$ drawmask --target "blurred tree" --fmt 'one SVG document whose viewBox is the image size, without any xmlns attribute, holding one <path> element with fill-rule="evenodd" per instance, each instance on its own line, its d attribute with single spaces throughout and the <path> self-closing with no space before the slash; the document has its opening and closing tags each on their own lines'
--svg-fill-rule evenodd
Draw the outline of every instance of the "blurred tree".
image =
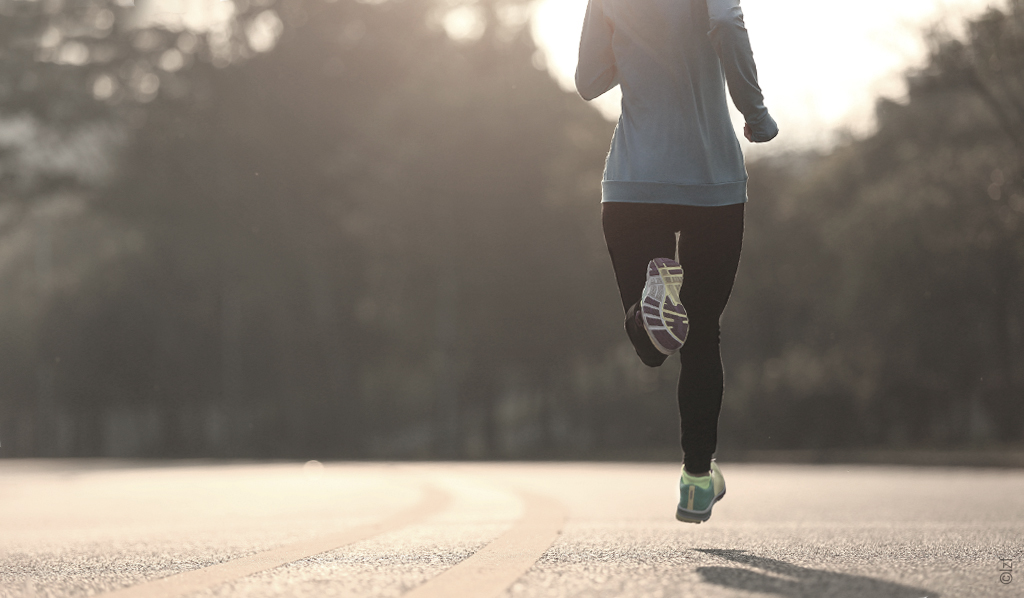
<svg viewBox="0 0 1024 598">
<path fill-rule="evenodd" d="M 299 1 L 236 3 L 232 17 L 206 33 L 172 27 L 101 1 L 78 10 L 35 8 L 36 29 L 23 37 L 43 47 L 50 24 L 74 32 L 104 9 L 102 34 L 82 33 L 88 56 L 65 65 L 82 107 L 67 110 L 69 123 L 92 114 L 123 129 L 116 176 L 97 187 L 90 208 L 140 234 L 145 246 L 83 283 L 45 312 L 44 322 L 28 333 L 40 342 L 40 361 L 63 354 L 48 391 L 68 411 L 70 450 L 78 454 L 225 455 L 404 455 L 491 456 L 548 452 L 569 446 L 583 406 L 568 373 L 615 352 L 615 301 L 594 302 L 588 289 L 607 275 L 597 226 L 599 169 L 611 126 L 537 69 L 525 6 L 508 2 L 452 4 L 407 0 L 378 3 Z M 28 52 L 13 62 L 29 73 L 52 68 L 39 53 Z M 102 42 L 119 49 L 101 61 L 91 47 Z M 61 95 L 48 87 L 37 92 L 48 102 Z M 42 450 L 29 442 L 23 454 Z M 610 387 L 607 400 L 621 401 Z"/>
<path fill-rule="evenodd" d="M 60 395 L 61 346 L 48 343 L 53 313 L 62 297 L 75 294 L 80 286 L 102 277 L 119 258 L 138 252 L 140 238 L 121 222 L 90 212 L 85 199 L 105 187 L 116 173 L 116 161 L 113 150 L 126 140 L 124 122 L 111 104 L 96 100 L 115 84 L 107 73 L 131 70 L 134 56 L 145 56 L 132 46 L 130 34 L 121 25 L 128 14 L 125 8 L 109 2 L 22 2 L 5 0 L 0 3 L 0 181 L 4 259 L 2 269 L 4 307 L 0 320 L 4 335 L 0 347 L 0 372 L 5 382 L 0 405 L 0 434 L 22 454 L 54 455 L 76 452 L 72 417 Z"/>
<path fill-rule="evenodd" d="M 968 34 L 964 41 L 933 34 L 933 48 L 928 67 L 910 79 L 912 93 L 924 98 L 939 95 L 967 95 L 966 101 L 985 104 L 979 121 L 962 144 L 967 168 L 944 172 L 937 179 L 944 191 L 964 202 L 957 219 L 967 234 L 965 251 L 982 263 L 985 279 L 976 289 L 985 295 L 985 306 L 976 310 L 982 318 L 986 349 L 981 353 L 987 363 L 980 369 L 978 394 L 989 412 L 998 437 L 1004 441 L 1019 439 L 1024 432 L 1024 351 L 1020 350 L 1024 331 L 1024 304 L 1021 300 L 1024 265 L 1024 1 L 1009 0 L 1003 10 L 991 9 L 969 23 Z M 995 128 L 1005 135 L 985 134 Z"/>
<path fill-rule="evenodd" d="M 1022 4 L 1014 0 L 1006 11 L 991 10 L 968 23 L 968 36 L 961 40 L 932 34 L 933 49 L 925 68 L 907 74 L 909 94 L 906 103 L 879 100 L 877 132 L 866 139 L 852 140 L 825 156 L 781 157 L 752 166 L 750 225 L 740 282 L 729 318 L 740 337 L 727 342 L 741 363 L 732 378 L 739 394 L 730 414 L 739 421 L 732 433 L 753 445 L 785 447 L 886 446 L 930 447 L 1020 441 L 1024 433 L 1024 356 L 1021 334 L 1024 297 L 1020 274 L 1024 265 L 1024 175 L 1020 142 L 1024 89 L 1020 85 L 1024 64 Z"/>
<path fill-rule="evenodd" d="M 539 59 L 527 26 L 528 6 L 511 0 L 385 0 L 243 0 L 215 3 L 202 23 L 145 4 L 136 8 L 107 0 L 0 1 L 0 297 L 0 455 L 62 455 L 311 457 L 669 457 L 678 451 L 673 367 L 650 370 L 638 364 L 625 338 L 599 221 L 600 172 L 612 125 L 534 66 Z M 879 101 L 877 133 L 822 154 L 786 155 L 752 163 L 744 258 L 723 329 L 727 379 L 722 451 L 743 448 L 926 447 L 1020 441 L 1024 425 L 1024 291 L 1022 287 L 1024 195 L 1021 3 L 971 19 L 964 40 L 932 35 L 933 51 L 925 68 L 909 73 L 907 102 Z"/>
</svg>

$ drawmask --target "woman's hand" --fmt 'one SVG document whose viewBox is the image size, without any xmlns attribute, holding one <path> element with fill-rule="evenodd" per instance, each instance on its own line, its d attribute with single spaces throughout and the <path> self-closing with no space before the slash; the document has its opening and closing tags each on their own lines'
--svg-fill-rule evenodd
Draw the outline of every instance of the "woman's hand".
<svg viewBox="0 0 1024 598">
<path fill-rule="evenodd" d="M 754 133 L 750 124 L 745 122 L 743 131 L 745 138 L 752 143 L 765 143 L 772 140 L 778 135 L 779 131 L 778 127 L 774 121 L 770 116 L 767 116 L 772 130 L 768 131 L 769 136 L 764 139 L 765 132 L 759 130 L 759 139 L 753 139 Z"/>
</svg>

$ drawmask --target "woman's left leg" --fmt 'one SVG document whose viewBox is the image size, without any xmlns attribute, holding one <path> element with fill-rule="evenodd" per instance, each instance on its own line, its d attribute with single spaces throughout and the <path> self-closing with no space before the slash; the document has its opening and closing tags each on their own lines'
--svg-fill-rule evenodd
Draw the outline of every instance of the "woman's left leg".
<svg viewBox="0 0 1024 598">
<path fill-rule="evenodd" d="M 625 315 L 624 323 L 625 329 L 641 361 L 650 367 L 660 366 L 667 358 L 653 344 L 647 334 L 637 312 L 646 281 L 649 262 L 657 257 L 673 258 L 676 248 L 676 230 L 671 227 L 673 216 L 681 206 L 622 202 L 605 202 L 601 204 L 603 229 Z"/>
<path fill-rule="evenodd" d="M 680 232 L 678 252 L 684 275 L 680 297 L 689 317 L 689 334 L 680 352 L 681 368 L 678 386 L 678 397 L 681 422 L 681 438 L 686 471 L 693 473 L 707 472 L 717 445 L 717 430 L 722 401 L 724 376 L 720 350 L 720 318 L 727 304 L 733 285 L 741 251 L 744 220 L 744 204 L 713 207 L 680 206 L 679 219 L 675 224 Z"/>
</svg>

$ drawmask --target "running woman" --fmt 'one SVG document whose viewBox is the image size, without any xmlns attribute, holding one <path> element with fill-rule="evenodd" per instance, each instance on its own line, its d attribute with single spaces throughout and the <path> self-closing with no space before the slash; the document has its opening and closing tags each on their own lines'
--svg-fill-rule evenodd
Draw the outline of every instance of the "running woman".
<svg viewBox="0 0 1024 598">
<path fill-rule="evenodd" d="M 709 519 L 713 505 L 725 495 L 725 481 L 714 459 L 723 391 L 723 370 L 720 353 L 720 319 L 731 292 L 741 252 L 747 177 L 742 152 L 729 115 L 725 86 L 745 120 L 744 135 L 750 142 L 767 142 L 779 134 L 777 125 L 765 107 L 739 0 L 590 0 L 581 36 L 576 82 L 578 92 L 588 102 L 619 84 L 622 92 L 622 112 L 611 142 L 602 183 L 602 217 L 604 233 L 625 314 L 625 329 L 642 363 L 657 368 L 672 354 L 679 352 L 681 363 L 678 392 L 684 462 L 680 480 L 680 501 L 676 516 L 680 521 L 698 523 Z"/>
</svg>

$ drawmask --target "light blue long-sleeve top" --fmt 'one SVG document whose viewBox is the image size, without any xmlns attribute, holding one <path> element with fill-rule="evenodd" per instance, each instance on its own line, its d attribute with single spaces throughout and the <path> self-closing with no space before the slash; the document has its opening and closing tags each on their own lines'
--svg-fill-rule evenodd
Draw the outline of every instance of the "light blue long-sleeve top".
<svg viewBox="0 0 1024 598">
<path fill-rule="evenodd" d="M 739 0 L 590 0 L 582 32 L 576 79 L 577 92 L 588 101 L 620 84 L 623 109 L 614 133 L 604 172 L 603 201 L 718 206 L 745 202 L 747 176 L 742 153 L 728 110 L 725 87 L 750 128 L 753 142 L 768 141 L 778 135 L 778 127 L 765 107 Z"/>
</svg>

